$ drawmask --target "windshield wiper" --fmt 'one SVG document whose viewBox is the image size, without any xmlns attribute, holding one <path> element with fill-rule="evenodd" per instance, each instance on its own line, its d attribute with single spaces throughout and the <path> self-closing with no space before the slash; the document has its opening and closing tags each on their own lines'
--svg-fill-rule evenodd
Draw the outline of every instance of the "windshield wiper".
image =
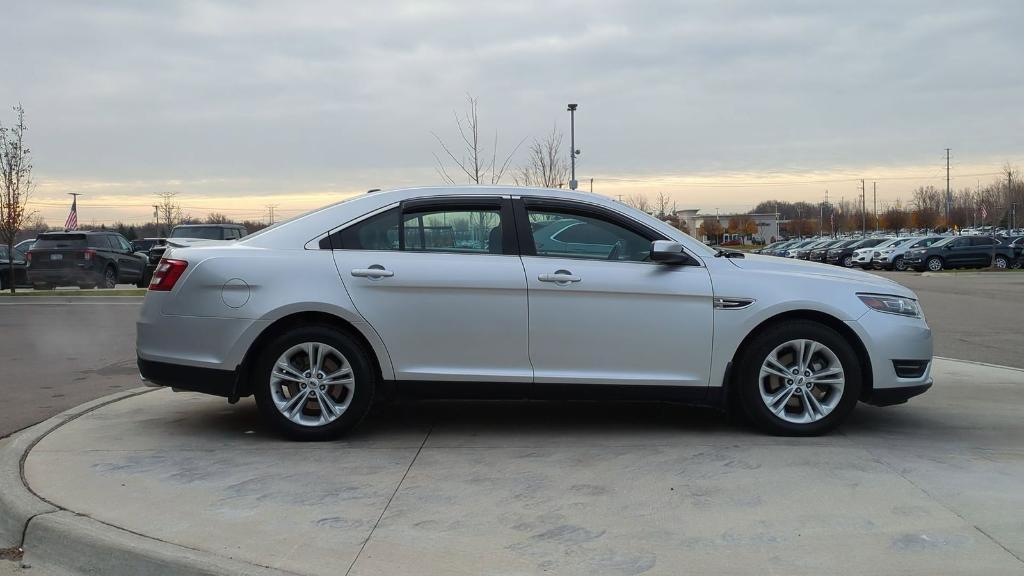
<svg viewBox="0 0 1024 576">
<path fill-rule="evenodd" d="M 735 250 L 725 250 L 721 248 L 716 248 L 715 257 L 738 258 L 745 258 L 745 254 L 743 252 Z"/>
</svg>

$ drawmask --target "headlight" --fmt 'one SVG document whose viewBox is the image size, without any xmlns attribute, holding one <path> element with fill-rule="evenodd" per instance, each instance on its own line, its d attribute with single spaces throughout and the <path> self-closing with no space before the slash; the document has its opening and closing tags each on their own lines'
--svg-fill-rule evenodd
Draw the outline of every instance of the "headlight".
<svg viewBox="0 0 1024 576">
<path fill-rule="evenodd" d="M 883 250 L 879 253 L 884 254 L 890 254 L 894 252 L 896 250 L 892 249 L 885 249 L 887 250 Z"/>
<path fill-rule="evenodd" d="M 858 296 L 864 304 L 873 309 L 884 313 L 888 313 L 918 318 L 922 317 L 922 311 L 917 301 L 911 298 L 890 295 L 868 294 L 858 294 Z"/>
</svg>

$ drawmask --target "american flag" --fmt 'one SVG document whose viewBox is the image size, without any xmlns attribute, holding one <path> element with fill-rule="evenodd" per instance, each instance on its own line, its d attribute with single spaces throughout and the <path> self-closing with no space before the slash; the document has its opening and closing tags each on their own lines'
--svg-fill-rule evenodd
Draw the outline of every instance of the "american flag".
<svg viewBox="0 0 1024 576">
<path fill-rule="evenodd" d="M 75 196 L 72 205 L 71 209 L 64 226 L 65 230 L 76 230 L 78 225 L 77 212 L 77 196 Z"/>
<path fill-rule="evenodd" d="M 982 205 L 980 209 L 981 213 L 981 217 L 983 221 L 986 217 L 987 219 L 987 210 L 985 206 L 986 205 Z"/>
</svg>

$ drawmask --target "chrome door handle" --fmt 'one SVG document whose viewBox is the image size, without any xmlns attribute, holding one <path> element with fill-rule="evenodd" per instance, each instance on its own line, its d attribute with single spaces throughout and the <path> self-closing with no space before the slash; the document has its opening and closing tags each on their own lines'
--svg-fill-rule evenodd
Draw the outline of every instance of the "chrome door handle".
<svg viewBox="0 0 1024 576">
<path fill-rule="evenodd" d="M 571 272 L 564 270 L 559 270 L 551 274 L 540 274 L 537 279 L 542 282 L 554 282 L 560 284 L 567 284 L 581 281 L 580 277 L 572 274 Z"/>
<path fill-rule="evenodd" d="M 366 277 L 371 279 L 375 279 L 394 276 L 394 272 L 375 265 L 375 267 L 360 269 L 359 268 L 351 270 L 351 275 L 355 277 Z"/>
</svg>

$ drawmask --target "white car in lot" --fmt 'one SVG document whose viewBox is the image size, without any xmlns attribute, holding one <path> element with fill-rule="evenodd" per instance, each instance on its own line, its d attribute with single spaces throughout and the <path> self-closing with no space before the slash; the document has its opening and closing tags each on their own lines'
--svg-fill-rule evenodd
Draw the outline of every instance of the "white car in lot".
<svg viewBox="0 0 1024 576">
<path fill-rule="evenodd" d="M 232 242 L 169 247 L 156 270 L 137 323 L 137 356 L 142 377 L 153 384 L 226 396 L 230 402 L 252 394 L 268 422 L 287 437 L 311 440 L 333 438 L 359 424 L 376 396 L 399 393 L 451 396 L 538 398 L 560 396 L 666 399 L 736 408 L 768 433 L 818 435 L 838 426 L 860 400 L 882 406 L 906 401 L 931 386 L 932 336 L 913 292 L 875 275 L 820 264 L 715 250 L 649 215 L 600 196 L 559 190 L 498 187 L 419 188 L 370 193 L 320 209 Z"/>
</svg>

